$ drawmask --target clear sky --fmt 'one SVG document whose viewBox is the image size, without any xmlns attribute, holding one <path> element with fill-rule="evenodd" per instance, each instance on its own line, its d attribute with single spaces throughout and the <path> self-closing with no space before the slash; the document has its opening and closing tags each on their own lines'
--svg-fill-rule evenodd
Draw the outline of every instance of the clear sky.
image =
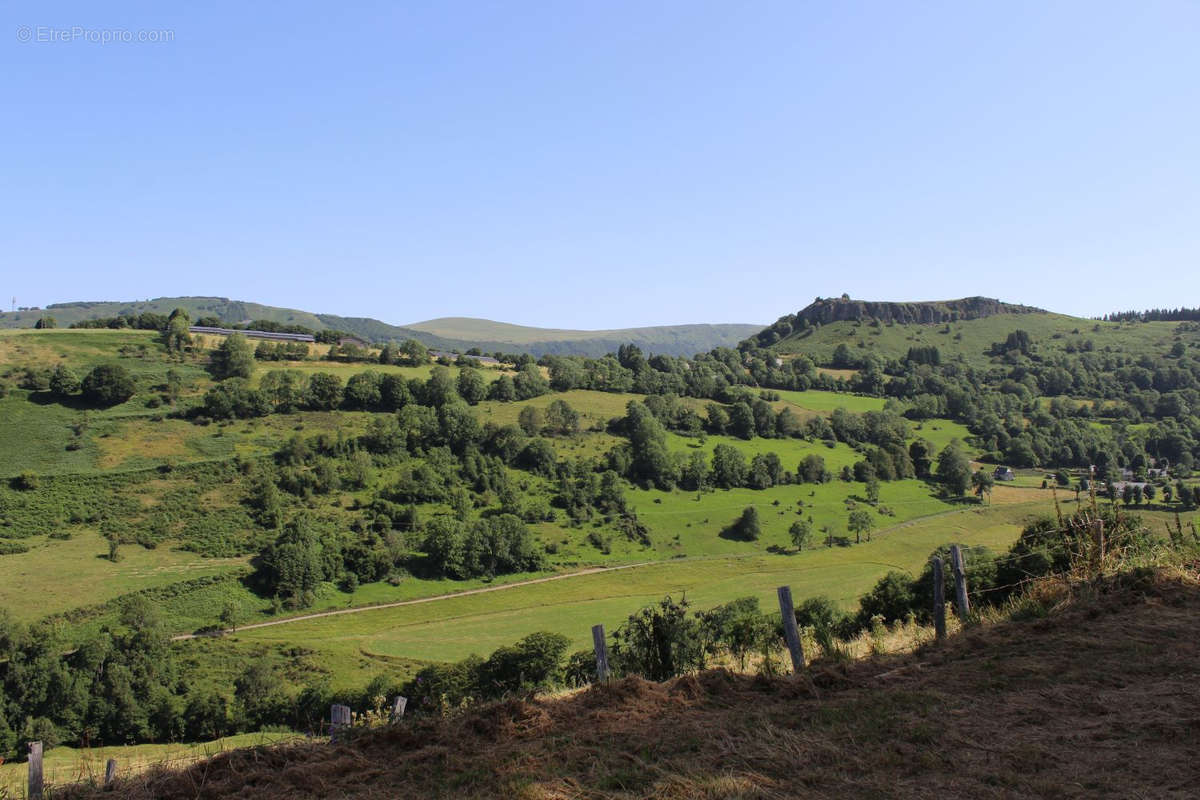
<svg viewBox="0 0 1200 800">
<path fill-rule="evenodd" d="M 767 322 L 825 295 L 918 301 L 981 294 L 1085 316 L 1123 308 L 1200 305 L 1200 2 L 1100 2 L 601 2 L 590 0 L 401 3 L 67 2 L 6 2 L 0 12 L 0 142 L 0 296 L 20 305 L 202 293 L 401 323 L 442 316 L 479 316 L 532 325 L 590 328 L 693 322 Z"/>
</svg>

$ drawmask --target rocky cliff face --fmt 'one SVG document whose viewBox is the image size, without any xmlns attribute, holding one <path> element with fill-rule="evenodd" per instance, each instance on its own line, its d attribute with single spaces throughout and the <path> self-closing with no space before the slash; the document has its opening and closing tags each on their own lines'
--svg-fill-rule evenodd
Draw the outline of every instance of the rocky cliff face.
<svg viewBox="0 0 1200 800">
<path fill-rule="evenodd" d="M 1021 314 L 1042 312 L 1038 308 L 1007 303 L 995 299 L 976 296 L 955 300 L 928 302 L 892 302 L 855 300 L 844 296 L 840 298 L 820 298 L 801 311 L 781 318 L 750 341 L 762 346 L 770 346 L 796 331 L 803 330 L 816 324 L 824 325 L 840 321 L 877 320 L 884 323 L 913 324 L 939 324 L 980 318 L 1000 314 Z"/>
</svg>

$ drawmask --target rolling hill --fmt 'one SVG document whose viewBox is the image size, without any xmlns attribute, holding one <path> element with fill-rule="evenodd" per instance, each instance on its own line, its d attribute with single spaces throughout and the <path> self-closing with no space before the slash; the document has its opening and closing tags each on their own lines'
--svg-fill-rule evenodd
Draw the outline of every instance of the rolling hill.
<svg viewBox="0 0 1200 800">
<path fill-rule="evenodd" d="M 227 323 L 267 320 L 319 330 L 331 329 L 345 331 L 377 343 L 414 338 L 435 349 L 464 350 L 476 347 L 486 352 L 527 352 L 539 357 L 545 354 L 599 356 L 615 351 L 622 344 L 632 343 L 649 353 L 688 356 L 722 346 L 731 347 L 762 329 L 758 324 L 700 324 L 593 331 L 536 328 L 472 318 L 445 318 L 400 326 L 365 317 L 344 317 L 215 297 L 190 296 L 157 298 L 143 301 L 69 302 L 48 305 L 44 310 L 0 312 L 0 328 L 32 328 L 42 316 L 52 315 L 60 328 L 85 320 L 148 312 L 166 314 L 181 306 L 195 318 L 211 315 Z"/>
<path fill-rule="evenodd" d="M 904 359 L 911 348 L 937 347 L 942 362 L 960 359 L 973 367 L 988 367 L 995 345 L 1003 344 L 1010 333 L 1022 329 L 1037 343 L 1028 355 L 1040 360 L 1062 353 L 1122 353 L 1133 357 L 1165 355 L 1178 337 L 1195 342 L 1197 333 L 1182 331 L 1178 322 L 1114 322 L 1086 319 L 981 297 L 929 302 L 885 302 L 822 298 L 798 312 L 782 317 L 744 344 L 768 348 L 782 356 L 805 354 L 821 365 L 833 364 L 835 351 L 843 343 L 849 349 L 851 366 L 870 354 L 882 359 Z"/>
</svg>

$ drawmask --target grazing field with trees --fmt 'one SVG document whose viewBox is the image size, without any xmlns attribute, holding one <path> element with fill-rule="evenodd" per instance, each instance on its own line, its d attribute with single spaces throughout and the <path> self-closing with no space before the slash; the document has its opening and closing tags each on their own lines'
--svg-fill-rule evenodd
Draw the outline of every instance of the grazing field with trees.
<svg viewBox="0 0 1200 800">
<path fill-rule="evenodd" d="M 801 608 L 817 597 L 829 631 L 845 636 L 924 613 L 916 601 L 930 555 L 951 542 L 969 546 L 971 573 L 988 586 L 1004 586 L 1003 552 L 1036 572 L 1056 563 L 1041 520 L 1092 509 L 1141 542 L 1190 540 L 1200 493 L 1193 471 L 1200 449 L 1200 329 L 1186 320 L 1081 320 L 1018 307 L 963 301 L 923 308 L 840 300 L 793 314 L 739 345 L 684 357 L 651 353 L 629 343 L 602 357 L 495 353 L 487 364 L 465 353 L 433 355 L 416 339 L 364 346 L 335 339 L 311 346 L 189 333 L 187 308 L 0 333 L 0 605 L 0 758 L 16 754 L 22 742 L 121 744 L 198 740 L 278 726 L 304 731 L 338 697 L 365 709 L 379 695 L 403 688 L 430 712 L 450 698 L 494 697 L 524 685 L 585 681 L 586 671 L 559 673 L 598 622 L 617 628 L 655 606 L 684 626 L 693 619 L 662 599 L 685 604 L 718 649 L 744 665 L 777 585 L 792 584 Z M 617 663 L 636 664 L 632 637 L 614 644 Z M 411 682 L 418 676 L 449 688 L 436 696 Z"/>
</svg>

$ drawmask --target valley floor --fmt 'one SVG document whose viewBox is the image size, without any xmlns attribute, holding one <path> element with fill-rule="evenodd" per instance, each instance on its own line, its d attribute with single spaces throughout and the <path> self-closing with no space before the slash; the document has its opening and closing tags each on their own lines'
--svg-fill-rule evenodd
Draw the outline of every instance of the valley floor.
<svg viewBox="0 0 1200 800">
<path fill-rule="evenodd" d="M 1189 574 L 1141 573 L 1092 589 L 1086 601 L 1064 599 L 1049 617 L 980 627 L 916 653 L 840 666 L 818 664 L 802 677 L 769 679 L 712 671 L 660 685 L 631 678 L 559 698 L 513 699 L 445 720 L 421 720 L 365 734 L 343 745 L 313 744 L 235 751 L 182 771 L 150 773 L 96 796 L 141 800 L 152 798 L 483 797 L 549 798 L 1023 797 L 1195 797 L 1200 775 L 1194 753 L 1200 723 L 1200 589 L 1193 564 Z M 66 796 L 91 797 L 88 789 L 75 789 Z"/>
</svg>

